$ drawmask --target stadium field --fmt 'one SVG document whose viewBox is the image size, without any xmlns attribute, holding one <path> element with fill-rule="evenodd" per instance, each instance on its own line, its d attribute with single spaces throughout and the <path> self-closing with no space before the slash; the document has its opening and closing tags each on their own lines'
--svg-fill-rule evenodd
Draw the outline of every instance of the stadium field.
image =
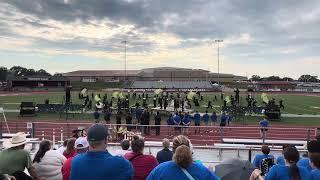
<svg viewBox="0 0 320 180">
<path fill-rule="evenodd" d="M 313 96 L 302 94 L 268 94 L 268 99 L 274 98 L 277 104 L 280 99 L 282 99 L 284 103 L 285 109 L 281 111 L 283 115 L 284 114 L 301 114 L 316 115 L 320 115 L 320 95 Z M 22 101 L 31 101 L 35 103 L 39 103 L 43 104 L 47 98 L 50 103 L 63 103 L 64 96 L 64 92 L 43 92 L 41 93 L 30 93 L 4 94 L 0 94 L 0 107 L 4 107 L 6 109 L 19 109 L 19 106 Z M 220 97 L 220 93 L 207 93 L 202 95 L 204 96 L 203 101 L 200 101 L 200 106 L 198 107 L 193 106 L 192 108 L 201 112 L 205 112 L 208 102 L 208 101 L 212 101 L 213 106 L 213 110 L 207 110 L 210 112 L 214 111 L 219 112 L 221 111 L 221 107 L 223 103 Z M 72 92 L 72 102 L 75 104 L 81 104 L 85 101 L 78 98 L 78 92 Z M 105 93 L 107 94 L 107 99 L 110 100 L 113 93 L 107 92 L 94 92 L 94 94 L 100 94 L 102 98 Z M 246 94 L 242 94 L 240 100 L 240 105 L 246 106 Z M 263 104 L 259 93 L 254 95 L 254 96 L 258 103 L 256 104 L 259 106 Z M 153 107 L 153 93 L 149 95 L 148 104 Z M 130 97 L 130 104 L 131 106 L 135 104 L 135 100 Z M 224 92 L 224 97 L 225 97 L 231 94 L 225 93 Z M 214 100 L 217 95 L 217 101 Z M 91 93 L 89 93 L 90 99 L 91 97 Z M 116 101 L 113 105 L 115 106 Z M 124 97 L 126 94 L 124 92 Z M 135 99 L 138 101 L 138 98 Z"/>
</svg>

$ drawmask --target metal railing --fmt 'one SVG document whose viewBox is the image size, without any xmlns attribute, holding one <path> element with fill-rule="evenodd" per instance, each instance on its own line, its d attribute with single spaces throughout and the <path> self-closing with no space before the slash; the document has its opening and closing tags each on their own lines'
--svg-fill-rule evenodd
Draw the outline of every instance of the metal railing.
<svg viewBox="0 0 320 180">
<path fill-rule="evenodd" d="M 120 138 L 121 134 L 116 131 L 121 127 L 129 129 L 135 133 L 141 133 L 145 136 L 147 140 L 159 140 L 163 138 L 171 138 L 176 135 L 183 134 L 187 135 L 195 144 L 206 145 L 211 145 L 222 142 L 224 138 L 243 139 L 262 139 L 262 144 L 264 144 L 267 139 L 282 140 L 299 140 L 308 141 L 316 136 L 318 129 L 316 128 L 297 128 L 275 127 L 269 127 L 267 131 L 260 131 L 260 127 L 254 126 L 228 126 L 224 127 L 214 126 L 185 126 L 163 125 L 151 125 L 129 124 L 106 124 L 113 134 L 111 134 Z M 93 123 L 72 122 L 74 123 L 40 122 L 34 122 L 30 123 L 24 122 L 7 122 L 12 132 L 25 132 L 30 133 L 32 137 L 42 139 L 48 139 L 54 142 L 62 140 L 72 136 L 71 131 L 80 127 L 88 128 Z M 4 133 L 7 132 L 5 128 L 0 127 Z M 111 139 L 117 142 L 116 137 Z M 159 133 L 157 134 L 158 129 L 159 129 Z"/>
</svg>

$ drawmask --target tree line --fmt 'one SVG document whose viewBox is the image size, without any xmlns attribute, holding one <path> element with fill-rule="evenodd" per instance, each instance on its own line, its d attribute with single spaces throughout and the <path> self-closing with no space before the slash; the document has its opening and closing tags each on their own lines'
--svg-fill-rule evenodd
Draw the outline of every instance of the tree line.
<svg viewBox="0 0 320 180">
<path fill-rule="evenodd" d="M 261 77 L 257 75 L 252 75 L 252 77 L 248 80 L 253 81 L 291 81 L 308 82 L 320 82 L 320 81 L 317 76 L 313 76 L 308 74 L 303 74 L 305 75 L 302 75 L 296 80 L 292 78 L 288 77 L 284 77 L 282 78 L 278 76 Z"/>
<path fill-rule="evenodd" d="M 9 69 L 5 67 L 0 67 L 0 81 L 6 81 L 9 75 L 11 75 L 14 77 L 32 76 L 52 76 L 52 75 L 45 70 L 43 69 L 36 70 L 31 68 L 31 69 L 26 68 L 24 67 L 18 66 L 14 66 Z M 62 76 L 61 74 L 57 73 L 53 75 L 54 76 Z"/>
<path fill-rule="evenodd" d="M 14 66 L 9 69 L 5 67 L 0 67 L 0 81 L 6 81 L 9 73 L 13 75 L 12 76 L 16 77 L 31 76 L 62 76 L 62 74 L 58 73 L 52 75 L 45 70 L 43 69 L 36 70 L 23 67 L 19 66 Z M 253 81 L 295 81 L 295 79 L 288 77 L 284 77 L 282 78 L 278 76 L 261 77 L 258 75 L 252 75 L 252 77 L 248 80 Z M 297 80 L 301 82 L 320 82 L 320 81 L 317 76 L 314 76 L 307 74 L 303 75 L 301 75 Z"/>
</svg>

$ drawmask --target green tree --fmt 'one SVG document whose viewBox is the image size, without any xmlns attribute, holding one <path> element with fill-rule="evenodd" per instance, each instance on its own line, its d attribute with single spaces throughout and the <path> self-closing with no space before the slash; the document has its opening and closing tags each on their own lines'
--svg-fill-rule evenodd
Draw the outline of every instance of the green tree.
<svg viewBox="0 0 320 180">
<path fill-rule="evenodd" d="M 261 81 L 261 77 L 257 75 L 252 75 L 252 77 L 248 80 L 255 81 Z"/>
<path fill-rule="evenodd" d="M 319 78 L 318 80 L 317 76 L 314 76 L 307 74 L 303 75 L 301 75 L 298 80 L 298 81 L 303 82 L 319 82 Z"/>
<path fill-rule="evenodd" d="M 0 67 L 0 81 L 6 81 L 8 73 L 8 69 L 5 67 Z"/>
</svg>

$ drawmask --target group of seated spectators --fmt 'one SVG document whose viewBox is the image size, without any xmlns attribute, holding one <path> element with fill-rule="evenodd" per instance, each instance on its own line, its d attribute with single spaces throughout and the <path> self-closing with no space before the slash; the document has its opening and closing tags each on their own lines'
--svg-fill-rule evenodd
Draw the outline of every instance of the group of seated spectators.
<svg viewBox="0 0 320 180">
<path fill-rule="evenodd" d="M 253 171 L 251 175 L 250 180 L 279 180 L 277 179 L 286 180 L 320 180 L 320 141 L 314 140 L 307 143 L 307 148 L 308 152 L 301 157 L 296 147 L 292 145 L 283 145 L 282 156 L 279 156 L 275 159 L 273 155 L 270 155 L 270 148 L 265 145 L 261 147 L 262 154 L 256 155 L 253 161 L 253 164 L 257 169 Z"/>
<path fill-rule="evenodd" d="M 22 179 L 47 180 L 82 180 L 127 179 L 142 180 L 146 179 L 150 180 L 165 179 L 214 179 L 220 179 L 211 168 L 206 167 L 201 162 L 193 160 L 193 149 L 190 141 L 185 135 L 178 135 L 172 139 L 172 152 L 170 149 L 170 142 L 167 138 L 162 140 L 163 149 L 159 151 L 155 157 L 149 153 L 144 152 L 145 143 L 143 136 L 133 135 L 131 142 L 124 140 L 121 143 L 121 150 L 114 151 L 113 155 L 108 152 L 107 148 L 108 130 L 103 124 L 95 123 L 87 130 L 86 137 L 71 138 L 65 141 L 63 146 L 56 150 L 52 150 L 52 146 L 50 141 L 44 140 L 40 143 L 39 148 L 32 161 L 29 152 L 23 149 L 27 141 L 25 134 L 19 133 L 4 143 L 5 150 L 0 153 L 0 179 L 14 179 L 18 180 Z M 314 140 L 307 143 L 308 154 L 304 157 L 300 158 L 299 153 L 295 146 L 289 145 L 283 146 L 283 155 L 276 159 L 270 153 L 269 147 L 264 145 L 261 149 L 262 154 L 257 154 L 252 163 L 255 168 L 250 177 L 250 180 L 258 179 L 285 180 L 313 180 L 320 179 L 320 141 Z M 27 169 L 28 173 L 24 170 Z"/>
</svg>

